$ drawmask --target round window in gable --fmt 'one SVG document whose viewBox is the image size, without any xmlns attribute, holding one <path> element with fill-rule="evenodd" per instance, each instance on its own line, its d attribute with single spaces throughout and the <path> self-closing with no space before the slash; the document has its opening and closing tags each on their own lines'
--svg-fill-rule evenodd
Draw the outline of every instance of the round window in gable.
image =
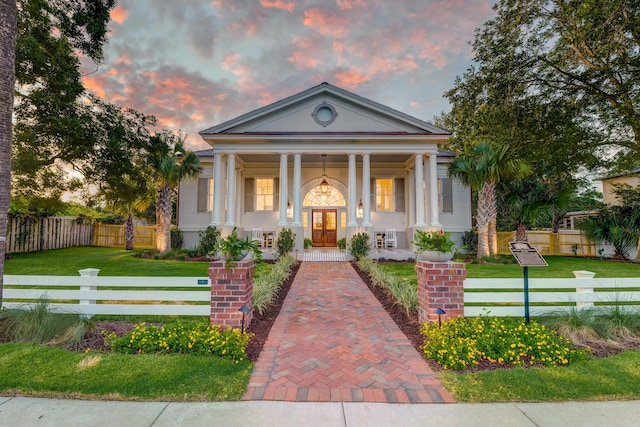
<svg viewBox="0 0 640 427">
<path fill-rule="evenodd" d="M 324 102 L 315 107 L 312 115 L 317 123 L 323 126 L 326 126 L 332 123 L 335 119 L 337 115 L 335 108 L 331 105 L 325 102 Z"/>
</svg>

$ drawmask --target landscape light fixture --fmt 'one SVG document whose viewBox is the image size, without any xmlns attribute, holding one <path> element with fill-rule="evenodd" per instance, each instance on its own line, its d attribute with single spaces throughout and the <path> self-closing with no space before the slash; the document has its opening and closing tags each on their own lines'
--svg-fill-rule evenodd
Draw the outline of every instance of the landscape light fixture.
<svg viewBox="0 0 640 427">
<path fill-rule="evenodd" d="M 441 319 L 441 315 L 446 314 L 446 312 L 442 309 L 441 308 L 437 308 L 435 311 L 436 314 L 438 314 L 438 320 L 439 326 L 440 328 L 442 323 Z"/>
<path fill-rule="evenodd" d="M 245 319 L 245 315 L 250 312 L 247 306 L 243 306 L 238 310 L 243 313 L 242 314 L 241 333 L 244 334 Z"/>
</svg>

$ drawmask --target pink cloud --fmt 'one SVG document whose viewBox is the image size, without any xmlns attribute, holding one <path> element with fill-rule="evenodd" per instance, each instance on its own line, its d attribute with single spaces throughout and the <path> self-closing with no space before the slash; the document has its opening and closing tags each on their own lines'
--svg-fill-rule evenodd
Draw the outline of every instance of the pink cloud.
<svg viewBox="0 0 640 427">
<path fill-rule="evenodd" d="M 338 5 L 341 10 L 350 9 L 351 9 L 355 6 L 362 6 L 362 7 L 366 6 L 365 2 L 362 0 L 336 0 L 337 5 Z"/>
<path fill-rule="evenodd" d="M 303 20 L 303 24 L 308 27 L 312 28 L 324 35 L 339 38 L 347 36 L 349 32 L 350 22 L 349 16 L 345 14 L 339 14 L 334 11 L 328 10 L 324 10 L 317 8 L 304 11 Z"/>
<path fill-rule="evenodd" d="M 296 6 L 296 3 L 292 2 L 286 2 L 279 0 L 272 1 L 268 0 L 260 0 L 261 5 L 266 8 L 273 8 L 285 10 L 292 13 Z"/>
<path fill-rule="evenodd" d="M 369 77 L 364 73 L 360 73 L 356 71 L 352 70 L 343 70 L 335 73 L 335 77 L 337 80 L 337 85 L 349 89 L 354 89 L 361 85 L 369 80 Z"/>
</svg>

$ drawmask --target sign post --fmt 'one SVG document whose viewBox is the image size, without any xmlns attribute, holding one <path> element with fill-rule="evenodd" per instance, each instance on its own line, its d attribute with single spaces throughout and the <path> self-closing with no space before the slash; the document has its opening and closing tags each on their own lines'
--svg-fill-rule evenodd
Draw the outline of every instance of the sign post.
<svg viewBox="0 0 640 427">
<path fill-rule="evenodd" d="M 527 242 L 516 241 L 516 242 L 509 242 L 510 250 L 518 262 L 523 268 L 524 284 L 524 300 L 525 320 L 527 324 L 530 322 L 529 305 L 528 266 L 546 266 L 548 265 L 537 249 Z"/>
</svg>

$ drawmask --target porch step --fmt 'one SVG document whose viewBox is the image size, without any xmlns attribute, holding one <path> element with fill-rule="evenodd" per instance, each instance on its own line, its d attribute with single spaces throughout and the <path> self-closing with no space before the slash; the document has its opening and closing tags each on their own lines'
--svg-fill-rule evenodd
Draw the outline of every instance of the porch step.
<svg viewBox="0 0 640 427">
<path fill-rule="evenodd" d="M 302 261 L 315 262 L 329 262 L 331 261 L 344 262 L 348 261 L 348 257 L 346 253 L 338 252 L 304 252 L 302 257 Z"/>
</svg>

